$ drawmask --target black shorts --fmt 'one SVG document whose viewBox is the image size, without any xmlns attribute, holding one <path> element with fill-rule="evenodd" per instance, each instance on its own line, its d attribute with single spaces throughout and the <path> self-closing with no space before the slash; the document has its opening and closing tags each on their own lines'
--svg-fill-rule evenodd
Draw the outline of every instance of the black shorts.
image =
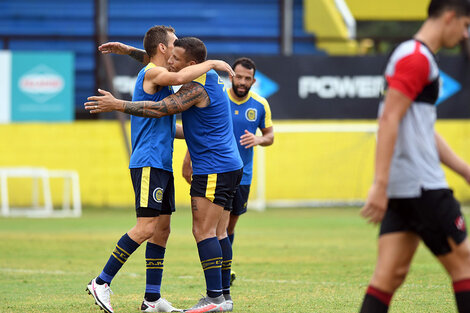
<svg viewBox="0 0 470 313">
<path fill-rule="evenodd" d="M 175 193 L 173 173 L 171 172 L 156 168 L 150 167 L 145 167 L 143 168 L 131 168 L 130 171 L 135 194 L 135 204 L 137 217 L 155 217 L 161 214 L 168 215 L 175 211 Z"/>
<path fill-rule="evenodd" d="M 243 214 L 246 213 L 247 209 L 247 205 L 250 189 L 250 185 L 239 185 L 236 191 L 233 201 L 231 214 L 233 215 L 237 215 L 238 216 Z"/>
<path fill-rule="evenodd" d="M 451 248 L 448 242 L 448 237 L 452 238 L 456 244 L 460 244 L 467 236 L 465 221 L 460 209 L 460 205 L 453 195 L 452 190 L 446 189 L 441 189 L 437 190 L 423 190 L 421 197 L 417 198 L 389 199 L 387 211 L 381 225 L 380 231 L 380 235 L 394 232 L 411 231 L 417 233 L 434 255 L 443 255 L 451 252 Z"/>
<path fill-rule="evenodd" d="M 204 197 L 217 205 L 224 207 L 224 209 L 230 211 L 232 208 L 232 203 L 234 195 L 241 180 L 243 172 L 242 169 L 224 173 L 197 175 L 193 175 L 192 178 L 190 193 L 191 197 Z"/>
</svg>

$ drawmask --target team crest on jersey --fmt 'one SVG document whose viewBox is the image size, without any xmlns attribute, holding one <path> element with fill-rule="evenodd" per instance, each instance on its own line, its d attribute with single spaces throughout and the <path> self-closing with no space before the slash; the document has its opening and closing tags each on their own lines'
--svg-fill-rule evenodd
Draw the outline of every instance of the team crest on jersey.
<svg viewBox="0 0 470 313">
<path fill-rule="evenodd" d="M 225 92 L 226 91 L 226 87 L 223 81 L 219 76 L 218 79 L 218 84 L 223 86 L 223 91 Z"/>
<path fill-rule="evenodd" d="M 257 110 L 254 108 L 249 108 L 248 110 L 247 108 L 245 115 L 247 120 L 250 121 L 255 121 L 257 117 Z"/>
<path fill-rule="evenodd" d="M 461 231 L 465 231 L 466 228 L 465 223 L 465 222 L 462 216 L 460 216 L 455 220 L 455 224 L 458 230 L 459 229 Z"/>
<path fill-rule="evenodd" d="M 153 192 L 153 198 L 157 203 L 161 203 L 163 198 L 163 189 L 159 187 L 157 187 Z"/>
</svg>

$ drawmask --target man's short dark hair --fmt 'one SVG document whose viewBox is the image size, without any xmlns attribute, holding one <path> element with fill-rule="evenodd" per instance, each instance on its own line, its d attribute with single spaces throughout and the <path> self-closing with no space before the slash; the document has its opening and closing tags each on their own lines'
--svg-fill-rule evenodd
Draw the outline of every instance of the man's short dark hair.
<svg viewBox="0 0 470 313">
<path fill-rule="evenodd" d="M 180 47 L 185 49 L 185 54 L 187 62 L 193 60 L 197 63 L 201 63 L 205 61 L 207 56 L 207 50 L 205 44 L 199 39 L 195 37 L 186 37 L 175 40 L 174 47 Z"/>
<path fill-rule="evenodd" d="M 168 47 L 168 33 L 174 33 L 175 31 L 173 27 L 167 26 L 157 25 L 159 26 L 154 26 L 149 29 L 145 35 L 143 42 L 145 50 L 149 57 L 153 57 L 157 53 L 158 45 L 161 43 Z"/>
<path fill-rule="evenodd" d="M 233 70 L 238 65 L 240 65 L 250 70 L 253 69 L 253 75 L 255 75 L 256 71 L 256 66 L 254 62 L 254 61 L 249 58 L 245 57 L 241 57 L 243 58 L 239 58 L 233 63 L 232 68 Z"/>
<path fill-rule="evenodd" d="M 428 17 L 432 18 L 441 16 L 442 13 L 447 10 L 454 10 L 458 16 L 470 16 L 470 0 L 431 0 L 431 1 L 428 7 Z"/>
</svg>

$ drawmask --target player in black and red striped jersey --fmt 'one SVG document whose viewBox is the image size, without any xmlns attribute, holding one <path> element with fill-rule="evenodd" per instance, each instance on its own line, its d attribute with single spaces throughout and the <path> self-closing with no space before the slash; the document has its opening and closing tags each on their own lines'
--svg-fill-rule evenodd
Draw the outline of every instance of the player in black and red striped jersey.
<svg viewBox="0 0 470 313">
<path fill-rule="evenodd" d="M 452 280 L 459 312 L 470 312 L 470 246 L 460 206 L 448 186 L 440 163 L 443 163 L 470 183 L 470 166 L 455 154 L 440 135 L 435 132 L 436 108 L 435 104 L 439 95 L 439 70 L 434 54 L 442 47 L 454 47 L 463 39 L 468 39 L 468 29 L 470 22 L 470 0 L 431 0 L 428 10 L 428 17 L 414 38 L 400 44 L 391 54 L 385 72 L 385 78 L 388 85 L 384 101 L 380 104 L 375 171 L 375 179 L 361 214 L 371 222 L 381 224 L 378 245 L 378 260 L 361 308 L 361 313 L 387 313 L 393 294 L 403 282 L 408 272 L 415 251 L 421 239 L 444 267 Z"/>
</svg>

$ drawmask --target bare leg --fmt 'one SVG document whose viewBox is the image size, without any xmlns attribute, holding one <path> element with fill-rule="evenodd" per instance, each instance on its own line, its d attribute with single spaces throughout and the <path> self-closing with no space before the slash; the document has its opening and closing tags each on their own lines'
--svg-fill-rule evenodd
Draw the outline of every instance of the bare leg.
<svg viewBox="0 0 470 313">
<path fill-rule="evenodd" d="M 230 218 L 230 212 L 225 210 L 222 213 L 222 215 L 217 227 L 216 233 L 219 240 L 221 240 L 228 236 L 227 231 L 228 227 Z"/>
<path fill-rule="evenodd" d="M 154 233 L 159 217 L 138 217 L 136 225 L 128 232 L 129 237 L 133 240 L 139 244 L 142 244 L 146 240 L 152 237 Z"/>
<path fill-rule="evenodd" d="M 468 238 L 458 245 L 449 237 L 448 241 L 452 250 L 450 253 L 442 256 L 438 256 L 439 260 L 451 277 L 453 284 L 454 291 L 459 312 L 470 312 L 470 246 Z"/>
<path fill-rule="evenodd" d="M 365 313 L 373 312 L 378 313 L 383 312 L 387 312 L 390 301 L 393 294 L 396 290 L 404 281 L 408 272 L 414 254 L 418 246 L 420 239 L 417 235 L 411 232 L 395 232 L 380 236 L 378 243 L 378 258 L 375 270 L 365 297 L 360 312 Z"/>
<path fill-rule="evenodd" d="M 156 224 L 155 231 L 153 235 L 149 240 L 149 242 L 153 243 L 165 248 L 170 234 L 171 229 L 170 225 L 171 219 L 171 215 L 160 215 Z"/>
<path fill-rule="evenodd" d="M 227 229 L 228 235 L 230 235 L 234 234 L 235 228 L 237 223 L 240 216 L 238 215 L 234 215 L 230 214 L 230 217 Z"/>
<path fill-rule="evenodd" d="M 451 277 L 452 281 L 457 281 L 470 278 L 470 244 L 468 238 L 458 245 L 449 237 L 448 241 L 452 249 L 450 253 L 442 256 L 438 256 L 438 259 L 444 267 Z"/>
<path fill-rule="evenodd" d="M 385 292 L 392 293 L 400 286 L 406 277 L 413 257 L 420 241 L 419 236 L 414 233 L 408 232 L 396 232 L 380 236 L 378 247 L 378 258 L 375 270 L 371 281 L 371 285 Z"/>
<path fill-rule="evenodd" d="M 223 212 L 223 207 L 215 204 L 205 198 L 199 197 L 192 197 L 191 202 L 192 211 L 193 219 L 193 234 L 195 239 L 197 243 L 205 239 L 216 237 L 216 231 Z"/>
</svg>

